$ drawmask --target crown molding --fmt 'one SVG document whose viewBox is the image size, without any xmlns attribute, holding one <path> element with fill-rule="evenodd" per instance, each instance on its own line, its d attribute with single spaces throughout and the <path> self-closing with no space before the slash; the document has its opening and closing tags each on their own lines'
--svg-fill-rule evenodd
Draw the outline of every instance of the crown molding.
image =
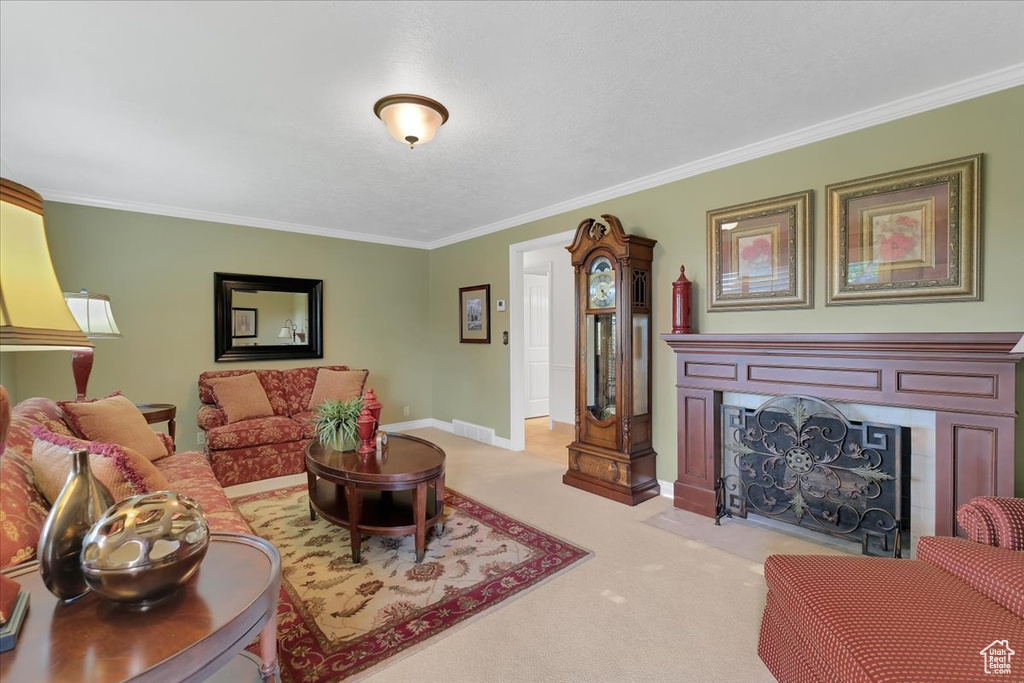
<svg viewBox="0 0 1024 683">
<path fill-rule="evenodd" d="M 1024 84 L 1024 62 L 960 81 L 711 156 L 532 211 L 433 241 L 424 241 L 371 235 L 315 226 L 137 202 L 77 195 L 46 188 L 38 190 L 46 200 L 227 224 L 261 228 L 395 246 L 431 250 L 447 246 L 687 178 L 798 147 Z"/>
<path fill-rule="evenodd" d="M 372 235 L 303 224 L 269 220 L 243 216 L 123 200 L 101 198 L 67 193 L 56 190 L 42 188 L 39 192 L 46 201 L 58 202 L 127 211 L 247 227 L 251 227 L 380 244 L 421 249 L 429 248 L 426 242 L 413 240 Z"/>
<path fill-rule="evenodd" d="M 733 165 L 859 130 L 1024 84 L 1024 62 L 1009 67 L 957 82 L 754 143 L 584 195 L 536 210 L 431 242 L 427 248 L 435 249 L 564 213 Z"/>
</svg>

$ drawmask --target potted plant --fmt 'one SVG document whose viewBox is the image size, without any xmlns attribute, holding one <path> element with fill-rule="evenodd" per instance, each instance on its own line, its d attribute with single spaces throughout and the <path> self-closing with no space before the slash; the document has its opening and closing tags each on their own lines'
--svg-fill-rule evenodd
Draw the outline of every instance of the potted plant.
<svg viewBox="0 0 1024 683">
<path fill-rule="evenodd" d="M 345 401 L 335 400 L 326 400 L 317 409 L 314 423 L 316 436 L 321 444 L 330 445 L 336 450 L 341 451 L 353 450 L 357 443 L 356 424 L 363 407 L 363 397 L 356 397 Z"/>
</svg>

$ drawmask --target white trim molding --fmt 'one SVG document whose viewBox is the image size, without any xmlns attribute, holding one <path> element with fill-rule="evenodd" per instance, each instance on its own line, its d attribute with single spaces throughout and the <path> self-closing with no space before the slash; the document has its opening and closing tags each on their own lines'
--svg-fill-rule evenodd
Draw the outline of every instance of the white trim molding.
<svg viewBox="0 0 1024 683">
<path fill-rule="evenodd" d="M 381 425 L 380 428 L 385 431 L 394 432 L 401 432 L 426 428 L 434 428 L 449 432 L 453 432 L 451 423 L 432 418 L 426 418 L 415 420 Z"/>
<path fill-rule="evenodd" d="M 100 198 L 83 195 L 72 194 L 40 187 L 38 191 L 46 201 L 50 201 L 104 208 L 208 222 L 266 229 L 403 247 L 430 249 L 429 244 L 422 241 L 388 237 L 362 233 L 358 233 L 318 226 L 263 219 L 259 218 L 124 200 Z"/>
<path fill-rule="evenodd" d="M 694 176 L 902 118 L 1024 84 L 1024 62 L 1001 69 L 940 87 L 724 152 L 516 216 L 431 242 L 427 248 L 435 249 L 546 218 Z"/>
<path fill-rule="evenodd" d="M 1024 62 L 1004 68 L 943 86 L 717 154 L 525 213 L 432 241 L 415 240 L 344 231 L 331 228 L 131 201 L 72 194 L 53 188 L 36 188 L 45 200 L 243 226 L 262 228 L 404 247 L 433 250 L 655 187 L 794 148 L 1014 87 L 1024 85 Z"/>
</svg>

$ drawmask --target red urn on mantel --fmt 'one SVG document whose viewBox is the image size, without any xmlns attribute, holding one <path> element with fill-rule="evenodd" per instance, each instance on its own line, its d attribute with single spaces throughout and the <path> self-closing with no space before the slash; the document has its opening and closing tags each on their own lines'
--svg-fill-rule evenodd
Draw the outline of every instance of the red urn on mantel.
<svg viewBox="0 0 1024 683">
<path fill-rule="evenodd" d="M 360 444 L 356 452 L 360 454 L 372 453 L 376 453 L 376 446 L 374 438 L 376 422 L 369 407 L 364 404 L 364 407 L 356 422 L 356 429 L 357 435 L 360 440 Z"/>
<path fill-rule="evenodd" d="M 369 387 L 364 397 L 364 407 L 370 411 L 373 417 L 375 423 L 374 427 L 376 429 L 379 425 L 380 414 L 382 409 L 382 405 L 379 401 L 372 387 Z"/>
<path fill-rule="evenodd" d="M 689 334 L 693 333 L 691 325 L 691 294 L 692 282 L 685 277 L 685 265 L 680 265 L 680 277 L 673 284 L 673 321 L 672 334 Z"/>
</svg>

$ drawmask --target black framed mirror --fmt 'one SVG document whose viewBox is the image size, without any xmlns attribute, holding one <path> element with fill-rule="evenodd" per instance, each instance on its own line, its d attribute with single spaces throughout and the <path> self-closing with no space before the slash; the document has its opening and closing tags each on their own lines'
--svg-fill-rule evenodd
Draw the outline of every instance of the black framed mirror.
<svg viewBox="0 0 1024 683">
<path fill-rule="evenodd" d="M 322 280 L 226 273 L 216 272 L 215 276 L 214 297 L 215 329 L 215 362 L 318 358 L 323 358 L 322 319 Z"/>
</svg>

